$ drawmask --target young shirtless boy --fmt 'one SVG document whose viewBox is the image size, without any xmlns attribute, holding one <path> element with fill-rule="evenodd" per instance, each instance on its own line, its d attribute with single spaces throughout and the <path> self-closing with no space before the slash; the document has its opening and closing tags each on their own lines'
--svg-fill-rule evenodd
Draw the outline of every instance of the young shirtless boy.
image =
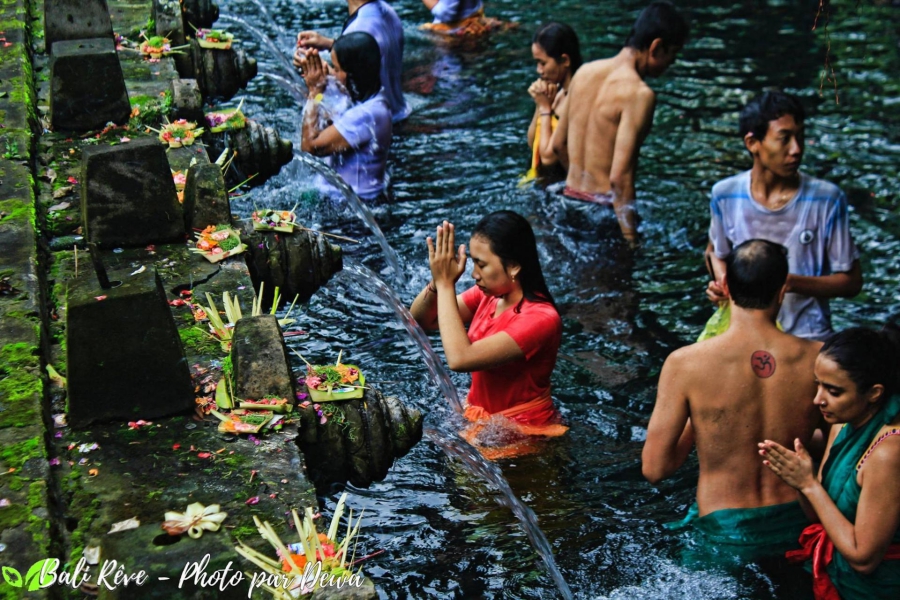
<svg viewBox="0 0 900 600">
<path fill-rule="evenodd" d="M 651 126 L 656 101 L 655 94 L 643 80 L 647 77 L 659 77 L 672 63 L 687 39 L 689 28 L 685 19 L 670 2 L 656 1 L 643 10 L 636 21 L 625 47 L 615 57 L 584 64 L 572 79 L 568 102 L 553 137 L 553 148 L 568 172 L 564 195 L 578 200 L 613 206 L 624 237 L 632 245 L 637 243 L 635 200 L 635 175 L 639 149 Z"/>
</svg>

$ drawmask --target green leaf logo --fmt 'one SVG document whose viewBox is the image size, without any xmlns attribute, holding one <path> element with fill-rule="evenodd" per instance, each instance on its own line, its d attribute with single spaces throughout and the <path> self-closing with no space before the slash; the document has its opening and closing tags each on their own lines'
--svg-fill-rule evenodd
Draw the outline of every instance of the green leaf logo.
<svg viewBox="0 0 900 600">
<path fill-rule="evenodd" d="M 12 567 L 3 566 L 2 569 L 2 574 L 5 581 L 10 585 L 14 587 L 18 588 L 22 587 L 22 577 L 18 570 Z"/>
<path fill-rule="evenodd" d="M 54 566 L 53 563 L 58 561 L 48 558 L 39 561 L 33 564 L 29 569 L 25 577 L 25 582 L 28 591 L 34 591 L 50 585 L 55 581 L 51 572 Z M 47 571 L 41 576 L 45 564 L 48 564 Z"/>
</svg>

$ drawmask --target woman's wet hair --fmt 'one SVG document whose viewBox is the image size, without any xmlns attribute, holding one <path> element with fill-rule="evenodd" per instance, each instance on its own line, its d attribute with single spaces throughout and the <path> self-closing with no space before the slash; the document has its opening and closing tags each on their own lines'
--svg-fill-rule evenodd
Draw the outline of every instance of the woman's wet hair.
<svg viewBox="0 0 900 600">
<path fill-rule="evenodd" d="M 492 252 L 499 257 L 505 270 L 512 264 L 518 264 L 520 269 L 517 279 L 522 287 L 524 298 L 536 302 L 547 302 L 555 307 L 555 303 L 545 281 L 540 264 L 534 232 L 530 224 L 524 217 L 513 211 L 501 210 L 492 213 L 481 219 L 475 227 L 472 235 L 486 239 Z M 521 312 L 521 302 L 515 307 L 516 312 Z"/>
<path fill-rule="evenodd" d="M 894 322 L 889 322 L 879 331 L 861 327 L 852 327 L 836 333 L 828 338 L 820 350 L 820 354 L 835 362 L 841 370 L 845 371 L 860 393 L 864 393 L 877 384 L 883 385 L 885 390 L 882 399 L 886 399 L 900 390 L 900 329 Z"/>
<path fill-rule="evenodd" d="M 628 37 L 625 45 L 640 51 L 648 49 L 656 38 L 661 39 L 665 48 L 680 47 L 685 46 L 689 33 L 689 26 L 685 18 L 669 1 L 654 1 L 640 13 Z"/>
<path fill-rule="evenodd" d="M 550 22 L 539 28 L 535 34 L 532 41 L 543 49 L 545 53 L 559 63 L 564 55 L 568 55 L 570 62 L 569 70 L 573 75 L 583 63 L 578 36 L 572 27 L 566 24 L 557 22 Z"/>
<path fill-rule="evenodd" d="M 738 307 L 748 309 L 764 309 L 770 307 L 786 281 L 789 270 L 786 248 L 780 244 L 760 239 L 750 239 L 735 247 L 725 260 L 726 264 L 726 279 L 730 296 Z"/>
<path fill-rule="evenodd" d="M 798 97 L 779 91 L 769 91 L 754 97 L 741 111 L 739 119 L 739 133 L 742 138 L 748 133 L 752 133 L 753 137 L 760 141 L 764 139 L 768 131 L 770 121 L 776 120 L 785 115 L 792 115 L 799 126 L 805 119 L 805 111 Z"/>
<path fill-rule="evenodd" d="M 382 86 L 380 77 L 381 63 L 380 50 L 374 37 L 364 32 L 353 32 L 339 37 L 334 43 L 332 51 L 336 56 L 341 69 L 347 73 L 347 88 L 351 99 L 357 102 L 363 102 L 378 93 Z"/>
</svg>

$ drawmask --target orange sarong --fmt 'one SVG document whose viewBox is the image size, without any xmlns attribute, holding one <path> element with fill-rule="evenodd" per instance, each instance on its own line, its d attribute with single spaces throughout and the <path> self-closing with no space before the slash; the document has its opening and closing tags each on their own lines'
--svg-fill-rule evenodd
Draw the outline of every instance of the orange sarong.
<svg viewBox="0 0 900 600">
<path fill-rule="evenodd" d="M 541 449 L 536 436 L 557 437 L 566 433 L 569 428 L 558 423 L 549 422 L 558 416 L 548 391 L 546 395 L 493 414 L 487 412 L 482 407 L 467 404 L 464 416 L 473 424 L 460 432 L 460 436 L 479 450 L 484 457 L 491 460 L 521 456 L 533 453 Z M 487 422 L 497 415 L 505 418 L 505 426 L 515 433 L 529 437 L 509 444 L 501 446 L 485 446 L 478 441 L 478 434 L 487 426 Z"/>
<path fill-rule="evenodd" d="M 479 37 L 498 29 L 504 29 L 515 27 L 517 23 L 505 23 L 497 19 L 485 17 L 483 7 L 468 17 L 456 22 L 450 23 L 440 23 L 434 22 L 421 25 L 420 29 L 447 36 L 472 37 Z"/>
<path fill-rule="evenodd" d="M 812 524 L 804 529 L 799 539 L 801 549 L 787 552 L 786 557 L 789 562 L 795 563 L 804 562 L 808 560 L 812 560 L 813 588 L 815 600 L 841 600 L 839 593 L 828 575 L 826 568 L 833 560 L 834 546 L 821 524 Z M 887 548 L 883 560 L 900 560 L 900 544 L 893 544 Z"/>
</svg>

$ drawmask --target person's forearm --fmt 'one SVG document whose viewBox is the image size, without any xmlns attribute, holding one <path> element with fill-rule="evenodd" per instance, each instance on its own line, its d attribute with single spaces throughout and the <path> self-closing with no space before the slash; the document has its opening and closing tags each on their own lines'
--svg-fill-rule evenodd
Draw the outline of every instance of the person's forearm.
<svg viewBox="0 0 900 600">
<path fill-rule="evenodd" d="M 860 292 L 862 285 L 862 279 L 857 262 L 851 271 L 822 276 L 805 276 L 790 274 L 787 281 L 787 291 L 793 293 L 820 298 L 853 297 Z"/>
<path fill-rule="evenodd" d="M 308 100 L 303 114 L 302 125 L 301 148 L 304 152 L 314 153 L 314 148 L 313 141 L 319 133 L 318 126 L 318 110 L 319 103 L 315 99 L 314 95 Z"/>
<path fill-rule="evenodd" d="M 430 11 L 438 4 L 440 0 L 422 0 L 426 8 Z"/>
<path fill-rule="evenodd" d="M 527 139 L 529 148 L 533 148 L 534 141 L 537 125 L 539 118 L 539 113 L 540 109 L 536 108 L 532 121 L 530 123 L 527 134 Z"/>
<path fill-rule="evenodd" d="M 417 296 L 414 300 L 410 308 L 410 313 L 419 325 L 426 331 L 431 331 L 437 328 L 437 294 L 433 289 L 433 285 L 430 281 Z"/>
<path fill-rule="evenodd" d="M 552 139 L 552 135 L 542 135 L 539 141 L 539 154 L 542 165 L 549 166 L 556 164 L 558 162 L 558 158 L 553 148 Z M 539 115 L 542 132 L 549 132 L 553 129 L 551 123 L 552 117 L 552 113 L 548 110 L 542 110 Z"/>
<path fill-rule="evenodd" d="M 437 285 L 437 321 L 448 367 L 454 371 L 458 371 L 466 353 L 471 345 L 461 316 L 456 298 L 455 286 L 450 282 L 442 282 Z"/>
<path fill-rule="evenodd" d="M 629 243 L 635 243 L 637 240 L 637 216 L 635 208 L 635 191 L 633 179 L 629 177 L 625 181 L 620 184 L 614 181 L 610 183 L 614 197 L 613 201 L 615 213 L 623 235 Z"/>
<path fill-rule="evenodd" d="M 841 513 L 820 482 L 816 481 L 801 489 L 801 492 L 814 510 L 835 548 L 854 569 L 864 569 L 872 566 L 873 556 L 864 556 L 860 550 L 856 538 L 854 525 Z"/>
</svg>

